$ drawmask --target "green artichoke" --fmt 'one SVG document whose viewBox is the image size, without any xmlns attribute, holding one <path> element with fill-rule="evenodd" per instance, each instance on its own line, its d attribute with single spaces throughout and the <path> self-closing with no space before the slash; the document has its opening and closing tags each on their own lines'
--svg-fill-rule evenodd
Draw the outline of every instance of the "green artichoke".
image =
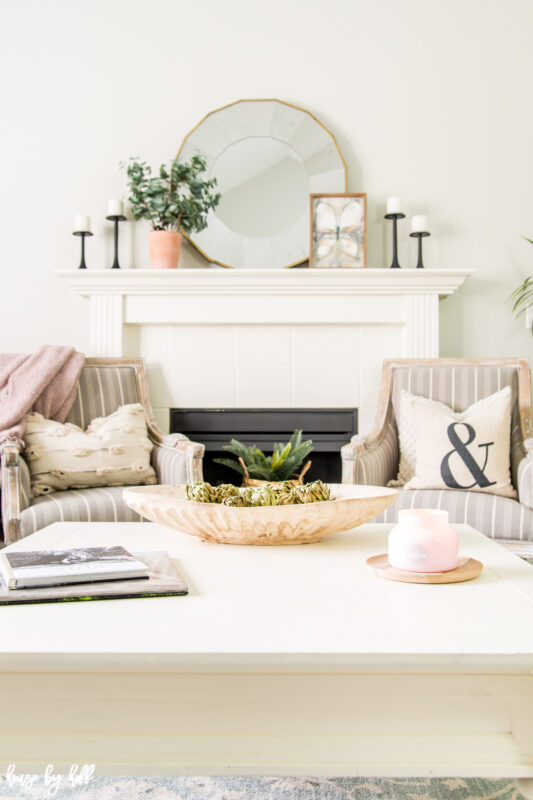
<svg viewBox="0 0 533 800">
<path fill-rule="evenodd" d="M 329 487 L 319 480 L 302 485 L 295 486 L 291 481 L 287 480 L 278 485 L 267 483 L 258 487 L 251 487 L 239 488 L 231 484 L 223 484 L 213 488 L 209 482 L 197 481 L 186 485 L 186 497 L 190 500 L 206 503 L 216 503 L 236 507 L 255 507 L 309 503 L 326 501 L 332 499 Z"/>
<path fill-rule="evenodd" d="M 290 481 L 284 481 L 278 486 L 274 489 L 277 499 L 279 505 L 285 505 L 294 504 L 294 492 L 293 494 L 294 484 Z"/>
<path fill-rule="evenodd" d="M 239 507 L 246 507 L 247 503 L 245 499 L 242 495 L 237 494 L 232 496 L 227 496 L 221 503 L 226 506 Z"/>
<path fill-rule="evenodd" d="M 234 497 L 239 495 L 239 488 L 231 484 L 221 484 L 215 488 L 215 502 L 222 503 L 228 498 Z"/>
<path fill-rule="evenodd" d="M 196 481 L 186 485 L 186 498 L 198 502 L 209 503 L 216 502 L 216 495 L 214 489 L 209 482 Z"/>
<path fill-rule="evenodd" d="M 317 480 L 306 484 L 302 486 L 296 486 L 293 491 L 294 495 L 299 503 L 309 503 L 326 501 L 330 499 L 330 491 L 328 486 L 321 481 Z"/>
</svg>

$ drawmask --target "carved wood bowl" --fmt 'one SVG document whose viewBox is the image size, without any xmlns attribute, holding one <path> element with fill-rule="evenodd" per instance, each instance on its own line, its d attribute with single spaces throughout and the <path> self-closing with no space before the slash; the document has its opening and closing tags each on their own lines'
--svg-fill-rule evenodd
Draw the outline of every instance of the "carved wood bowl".
<svg viewBox="0 0 533 800">
<path fill-rule="evenodd" d="M 124 502 L 137 513 L 151 521 L 172 529 L 198 537 L 203 540 L 228 544 L 278 545 L 312 543 L 334 533 L 354 528 L 375 518 L 397 499 L 399 491 L 375 486 L 364 486 L 341 484 L 329 484 L 334 500 L 307 504 L 244 508 L 192 501 L 185 499 L 185 487 L 166 485 L 130 487 L 123 490 Z"/>
</svg>

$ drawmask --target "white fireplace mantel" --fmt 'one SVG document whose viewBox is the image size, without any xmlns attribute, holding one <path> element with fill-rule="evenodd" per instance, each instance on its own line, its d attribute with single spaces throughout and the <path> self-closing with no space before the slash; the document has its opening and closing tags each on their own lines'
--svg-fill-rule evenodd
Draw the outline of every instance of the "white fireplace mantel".
<svg viewBox="0 0 533 800">
<path fill-rule="evenodd" d="M 101 356 L 121 356 L 123 351 L 123 325 L 128 324 L 171 324 L 175 322 L 195 324 L 209 323 L 254 324 L 343 323 L 376 324 L 385 320 L 390 323 L 403 321 L 409 329 L 413 347 L 409 347 L 410 356 L 433 357 L 438 356 L 438 299 L 454 293 L 471 274 L 473 270 L 383 269 L 348 270 L 342 269 L 316 270 L 305 269 L 271 270 L 179 269 L 171 271 L 141 270 L 61 270 L 55 272 L 75 293 L 91 299 L 91 354 Z"/>
<path fill-rule="evenodd" d="M 131 340 L 135 330 L 139 347 L 135 354 L 145 358 L 155 378 L 157 367 L 162 394 L 156 403 L 164 420 L 166 405 L 187 406 L 319 406 L 336 403 L 328 398 L 334 394 L 337 405 L 359 405 L 370 419 L 375 407 L 381 362 L 386 357 L 437 357 L 439 353 L 439 299 L 454 293 L 471 274 L 473 270 L 391 269 L 347 269 L 235 270 L 211 269 L 143 270 L 63 270 L 55 272 L 75 293 L 90 299 L 90 347 L 92 355 L 114 357 L 132 353 Z M 189 351 L 195 342 L 203 343 L 194 350 L 194 360 Z"/>
</svg>

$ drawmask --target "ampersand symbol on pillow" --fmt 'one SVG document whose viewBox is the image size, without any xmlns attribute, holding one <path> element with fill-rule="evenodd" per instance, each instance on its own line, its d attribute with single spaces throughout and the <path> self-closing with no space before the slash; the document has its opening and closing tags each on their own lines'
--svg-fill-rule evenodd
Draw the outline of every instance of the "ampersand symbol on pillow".
<svg viewBox="0 0 533 800">
<path fill-rule="evenodd" d="M 453 449 L 447 453 L 441 463 L 441 475 L 444 482 L 450 489 L 471 489 L 475 487 L 484 488 L 494 485 L 497 481 L 490 481 L 484 472 L 488 459 L 489 447 L 495 443 L 491 442 L 476 445 L 480 448 L 485 448 L 484 464 L 480 466 L 467 447 L 474 442 L 476 435 L 474 428 L 467 423 L 451 423 L 447 429 L 447 434 Z M 459 484 L 453 475 L 450 466 L 450 459 L 455 453 L 459 456 L 474 479 L 472 484 L 466 486 Z M 466 428 L 467 439 L 463 442 L 456 429 Z"/>
</svg>

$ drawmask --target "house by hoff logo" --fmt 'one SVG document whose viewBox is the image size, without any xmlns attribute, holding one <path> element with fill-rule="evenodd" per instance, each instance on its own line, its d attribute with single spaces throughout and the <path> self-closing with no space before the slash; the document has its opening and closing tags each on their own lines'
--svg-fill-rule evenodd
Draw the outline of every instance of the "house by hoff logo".
<svg viewBox="0 0 533 800">
<path fill-rule="evenodd" d="M 43 786 L 43 793 L 39 793 L 39 797 L 55 797 L 60 789 L 65 786 L 72 788 L 87 785 L 94 775 L 96 765 L 90 764 L 79 765 L 71 764 L 68 774 L 55 774 L 54 765 L 48 764 L 43 774 L 17 773 L 15 764 L 10 764 L 2 777 L 6 780 L 8 786 L 13 787 L 17 786 L 26 791 L 31 791 L 39 786 Z"/>
<path fill-rule="evenodd" d="M 468 448 L 474 441 L 476 437 L 476 430 L 469 423 L 451 423 L 447 429 L 447 434 L 453 449 L 445 455 L 440 468 L 442 478 L 447 487 L 454 489 L 472 489 L 476 487 L 484 488 L 494 485 L 497 481 L 490 481 L 484 471 L 487 465 L 489 449 L 495 442 L 490 442 L 478 444 L 478 448 L 485 449 L 484 458 L 482 466 L 478 463 Z M 467 485 L 460 484 L 455 478 L 452 471 L 453 465 L 456 461 L 455 456 L 461 460 L 472 476 L 473 482 Z M 464 440 L 458 435 L 461 428 L 467 434 Z"/>
</svg>

